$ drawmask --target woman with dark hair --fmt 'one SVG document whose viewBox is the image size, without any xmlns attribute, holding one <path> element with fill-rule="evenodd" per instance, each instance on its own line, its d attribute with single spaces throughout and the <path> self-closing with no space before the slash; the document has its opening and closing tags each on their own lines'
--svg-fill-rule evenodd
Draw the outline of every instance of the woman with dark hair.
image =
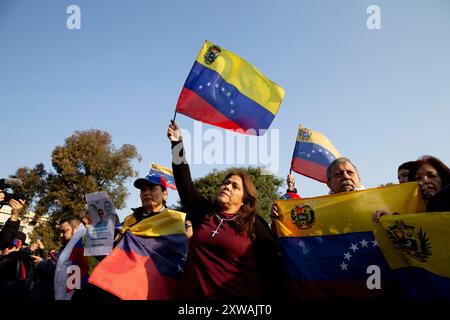
<svg viewBox="0 0 450 320">
<path fill-rule="evenodd" d="M 398 167 L 397 174 L 398 179 L 399 183 L 403 183 L 408 182 L 409 171 L 411 170 L 415 163 L 415 161 L 409 161 L 402 164 Z"/>
<path fill-rule="evenodd" d="M 182 291 L 182 298 L 190 300 L 237 300 L 268 301 L 282 298 L 284 293 L 281 278 L 280 262 L 274 239 L 266 222 L 256 214 L 257 206 L 257 192 L 255 186 L 246 174 L 240 171 L 234 171 L 229 173 L 219 187 L 216 199 L 212 203 L 201 195 L 193 184 L 189 167 L 184 156 L 184 151 L 180 133 L 175 123 L 169 125 L 167 134 L 172 143 L 172 162 L 174 177 L 181 202 L 190 216 L 193 226 L 194 233 L 190 241 Z"/>
<path fill-rule="evenodd" d="M 418 181 L 421 192 L 423 198 L 428 201 L 427 206 L 427 212 L 437 212 L 450 211 L 450 169 L 440 160 L 435 157 L 429 156 L 425 156 L 418 159 L 410 171 L 408 179 L 410 181 Z"/>
<path fill-rule="evenodd" d="M 450 211 L 450 170 L 442 161 L 435 157 L 431 156 L 423 156 L 413 163 L 410 169 L 408 179 L 409 182 L 416 181 L 418 182 L 423 199 L 427 201 L 426 212 L 441 212 Z M 382 210 L 378 210 L 372 215 L 372 220 L 377 223 L 382 216 L 392 214 Z"/>
</svg>

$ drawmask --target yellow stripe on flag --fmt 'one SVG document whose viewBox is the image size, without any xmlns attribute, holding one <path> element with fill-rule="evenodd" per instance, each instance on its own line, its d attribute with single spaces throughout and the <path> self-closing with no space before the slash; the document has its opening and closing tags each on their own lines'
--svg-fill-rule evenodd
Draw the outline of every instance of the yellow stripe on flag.
<svg viewBox="0 0 450 320">
<path fill-rule="evenodd" d="M 152 169 L 167 175 L 172 176 L 173 176 L 173 172 L 172 169 L 156 164 L 152 163 L 150 167 Z"/>
<path fill-rule="evenodd" d="M 381 218 L 379 223 L 374 227 L 374 235 L 383 253 L 392 269 L 397 269 L 407 267 L 416 267 L 424 269 L 440 276 L 450 278 L 450 212 L 428 213 L 412 214 L 397 216 L 385 216 Z"/>
<path fill-rule="evenodd" d="M 321 146 L 325 148 L 332 153 L 335 158 L 337 158 L 341 157 L 341 155 L 334 146 L 328 138 L 320 132 L 311 130 L 303 127 L 304 126 L 299 126 L 297 138 L 297 141 L 302 141 L 301 137 L 302 131 L 302 129 L 305 129 L 311 132 L 311 136 L 310 137 L 306 142 L 314 143 Z"/>
<path fill-rule="evenodd" d="M 138 223 L 136 223 L 136 219 L 132 215 L 125 219 L 123 229 L 122 227 L 121 233 L 123 233 L 129 229 L 134 235 L 146 237 L 152 237 L 166 235 L 185 234 L 185 230 L 184 223 L 186 214 L 178 211 L 168 209 L 154 216 L 144 219 Z"/>
<path fill-rule="evenodd" d="M 372 215 L 376 210 L 384 210 L 390 212 L 397 212 L 401 214 L 423 212 L 425 208 L 424 202 L 421 198 L 417 181 L 390 186 L 370 189 L 336 194 L 311 198 L 280 200 L 276 202 L 280 210 L 280 218 L 275 220 L 278 236 L 285 237 L 334 235 L 355 232 L 364 232 L 371 231 L 373 226 Z"/>
<path fill-rule="evenodd" d="M 215 45 L 206 40 L 196 60 L 200 64 L 205 67 L 218 72 L 225 81 L 234 86 L 243 94 L 257 103 L 275 115 L 279 108 L 280 104 L 284 97 L 285 93 L 282 88 L 264 76 L 261 72 L 248 62 L 231 52 L 220 46 L 221 52 L 212 64 L 206 64 L 204 61 L 204 56 L 210 46 Z"/>
</svg>

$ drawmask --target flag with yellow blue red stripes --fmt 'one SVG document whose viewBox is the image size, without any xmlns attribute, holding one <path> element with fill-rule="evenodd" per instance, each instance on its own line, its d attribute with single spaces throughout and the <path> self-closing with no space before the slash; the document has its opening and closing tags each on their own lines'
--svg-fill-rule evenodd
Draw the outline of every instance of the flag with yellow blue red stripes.
<svg viewBox="0 0 450 320">
<path fill-rule="evenodd" d="M 267 78 L 255 67 L 237 55 L 208 41 L 205 41 L 184 85 L 177 104 L 176 111 L 199 121 L 246 134 L 257 135 L 262 135 L 269 127 L 277 113 L 284 96 L 284 90 L 279 86 Z"/>
</svg>

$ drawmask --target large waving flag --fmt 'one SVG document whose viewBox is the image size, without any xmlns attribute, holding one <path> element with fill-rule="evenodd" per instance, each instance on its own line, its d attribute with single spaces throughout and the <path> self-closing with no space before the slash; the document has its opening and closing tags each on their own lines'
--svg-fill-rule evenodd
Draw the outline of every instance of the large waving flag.
<svg viewBox="0 0 450 320">
<path fill-rule="evenodd" d="M 279 241 L 279 245 L 286 270 L 291 293 L 294 299 L 375 299 L 383 295 L 389 280 L 390 269 L 374 237 L 372 230 L 374 224 L 371 220 L 373 212 L 377 210 L 386 210 L 391 212 L 408 213 L 420 212 L 424 210 L 424 205 L 420 197 L 418 186 L 415 182 L 392 186 L 297 200 L 281 200 L 277 201 L 280 211 L 280 218 L 275 221 Z M 369 289 L 367 283 L 370 276 L 370 266 L 378 266 L 381 272 L 380 289 Z"/>
<path fill-rule="evenodd" d="M 301 126 L 300 126 L 298 131 L 296 143 L 291 164 L 291 169 L 296 172 L 318 181 L 326 183 L 327 181 L 326 171 L 330 163 L 337 158 L 341 157 L 340 153 L 339 153 L 326 136 L 319 132 L 310 130 Z"/>
<path fill-rule="evenodd" d="M 393 272 L 392 280 L 395 285 L 396 293 L 405 299 L 443 299 L 450 300 L 450 212 L 440 213 L 428 213 L 387 216 L 382 218 L 374 230 L 376 239 Z"/>
<path fill-rule="evenodd" d="M 162 177 L 164 178 L 166 182 L 166 186 L 171 189 L 176 190 L 176 187 L 172 169 L 156 164 L 152 163 L 151 166 L 148 176 L 157 176 Z"/>
<path fill-rule="evenodd" d="M 258 70 L 248 62 L 231 52 L 206 40 L 196 60 L 184 85 L 177 104 L 176 111 L 186 115 L 194 119 L 220 127 L 233 130 L 242 130 L 247 134 L 260 135 L 260 129 L 267 129 L 273 120 L 284 97 L 284 90 L 267 78 Z"/>
<path fill-rule="evenodd" d="M 102 260 L 94 270 L 89 278 L 89 282 L 125 300 L 159 300 L 176 299 L 186 260 L 188 244 L 184 226 L 185 214 L 177 211 L 168 210 L 137 223 L 133 216 L 124 221 L 123 236 L 113 251 L 111 255 Z"/>
</svg>

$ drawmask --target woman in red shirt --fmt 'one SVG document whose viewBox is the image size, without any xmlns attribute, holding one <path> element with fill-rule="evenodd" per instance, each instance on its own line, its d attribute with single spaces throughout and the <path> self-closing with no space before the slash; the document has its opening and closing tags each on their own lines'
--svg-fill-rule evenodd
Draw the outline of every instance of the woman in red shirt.
<svg viewBox="0 0 450 320">
<path fill-rule="evenodd" d="M 167 134 L 172 143 L 172 164 L 174 176 L 181 202 L 185 208 L 193 225 L 193 235 L 190 241 L 190 247 L 187 259 L 184 282 L 182 293 L 184 299 L 193 300 L 234 300 L 267 301 L 278 299 L 282 299 L 284 290 L 281 275 L 280 263 L 275 241 L 268 225 L 263 219 L 256 214 L 257 202 L 257 192 L 255 186 L 246 174 L 240 171 L 230 172 L 219 187 L 218 194 L 215 201 L 211 202 L 201 195 L 193 184 L 189 167 L 186 161 L 180 134 L 177 125 L 173 123 L 169 126 Z"/>
</svg>

